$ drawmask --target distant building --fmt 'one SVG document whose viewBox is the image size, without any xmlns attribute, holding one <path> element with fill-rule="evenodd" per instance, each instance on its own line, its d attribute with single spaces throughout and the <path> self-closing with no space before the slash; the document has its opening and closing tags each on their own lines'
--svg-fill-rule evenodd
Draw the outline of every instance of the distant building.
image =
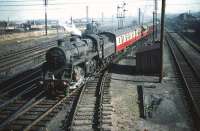
<svg viewBox="0 0 200 131">
<path fill-rule="evenodd" d="M 193 16 L 192 14 L 184 13 L 182 14 L 181 14 L 176 18 L 176 22 L 179 27 L 182 31 L 187 31 L 189 30 L 196 33 L 200 33 L 200 19 L 199 21 L 198 17 Z"/>
</svg>

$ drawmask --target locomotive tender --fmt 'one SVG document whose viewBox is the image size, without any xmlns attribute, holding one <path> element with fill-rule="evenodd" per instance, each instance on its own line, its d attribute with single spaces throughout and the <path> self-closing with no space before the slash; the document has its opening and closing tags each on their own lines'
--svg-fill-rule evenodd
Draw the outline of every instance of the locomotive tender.
<svg viewBox="0 0 200 131">
<path fill-rule="evenodd" d="M 128 47 L 132 45 L 137 41 L 142 38 L 147 36 L 153 31 L 151 23 L 145 26 L 134 27 L 122 29 L 118 30 L 114 32 L 103 32 L 96 34 L 86 34 L 81 37 L 74 35 L 67 41 L 58 40 L 58 46 L 50 49 L 46 52 L 46 61 L 42 67 L 42 79 L 41 83 L 44 87 L 51 95 L 55 95 L 59 93 L 63 93 L 70 88 L 75 88 L 81 84 L 83 84 L 86 77 L 93 74 L 98 69 L 103 66 L 111 62 L 114 56 Z"/>
</svg>

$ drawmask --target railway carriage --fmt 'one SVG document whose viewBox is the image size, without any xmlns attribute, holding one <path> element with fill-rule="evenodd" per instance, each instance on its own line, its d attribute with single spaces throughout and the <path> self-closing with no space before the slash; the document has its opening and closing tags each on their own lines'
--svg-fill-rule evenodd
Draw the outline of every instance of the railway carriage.
<svg viewBox="0 0 200 131">
<path fill-rule="evenodd" d="M 153 25 L 151 24 L 147 25 L 146 25 L 139 27 L 141 26 L 137 27 L 138 26 L 125 29 L 118 30 L 114 32 L 111 32 L 112 36 L 116 37 L 115 38 L 116 44 L 116 52 L 118 52 L 122 51 L 127 48 L 127 47 L 132 45 L 137 41 L 144 37 L 145 37 L 153 31 L 152 28 Z"/>
<path fill-rule="evenodd" d="M 116 48 L 118 52 L 121 51 L 122 51 L 127 47 L 131 45 L 135 42 L 140 39 L 140 33 L 141 35 L 139 28 L 135 28 L 137 27 L 130 29 L 126 29 L 126 31 L 118 32 L 115 33 L 116 39 L 117 43 L 116 41 L 117 46 Z"/>
</svg>

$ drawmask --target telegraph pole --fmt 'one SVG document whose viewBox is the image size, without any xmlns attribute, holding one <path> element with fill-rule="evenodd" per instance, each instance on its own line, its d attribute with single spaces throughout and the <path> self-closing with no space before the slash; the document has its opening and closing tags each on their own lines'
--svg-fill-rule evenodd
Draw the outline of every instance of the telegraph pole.
<svg viewBox="0 0 200 131">
<path fill-rule="evenodd" d="M 138 23 L 140 26 L 141 22 L 141 9 L 139 7 L 138 18 Z"/>
<path fill-rule="evenodd" d="M 101 15 L 102 19 L 101 22 L 102 20 L 102 24 L 103 26 L 104 18 L 104 13 L 102 11 Z"/>
<path fill-rule="evenodd" d="M 10 27 L 9 26 L 10 20 L 8 16 L 8 18 L 6 28 Z"/>
<path fill-rule="evenodd" d="M 155 42 L 155 12 L 153 10 L 153 42 Z"/>
<path fill-rule="evenodd" d="M 120 14 L 119 10 L 120 8 L 121 7 L 117 6 L 117 13 L 118 25 L 118 30 L 120 27 Z"/>
<path fill-rule="evenodd" d="M 45 10 L 45 35 L 47 35 L 47 8 L 48 0 L 44 0 Z"/>
<path fill-rule="evenodd" d="M 158 31 L 157 26 L 157 8 L 158 10 L 157 5 L 157 0 L 155 0 L 155 12 L 154 16 L 155 20 L 155 39 L 157 39 L 157 32 L 158 34 L 157 29 Z"/>
<path fill-rule="evenodd" d="M 112 27 L 113 29 L 114 21 L 114 15 L 112 15 Z"/>
<path fill-rule="evenodd" d="M 188 12 L 189 16 L 191 14 L 191 10 L 189 10 Z"/>
<path fill-rule="evenodd" d="M 89 22 L 89 17 L 88 12 L 89 14 L 88 10 L 88 6 L 86 6 L 86 15 L 87 25 Z"/>
<path fill-rule="evenodd" d="M 73 24 L 73 20 L 72 15 L 70 20 L 71 22 L 71 26 Z"/>
<path fill-rule="evenodd" d="M 160 42 L 160 47 L 161 51 L 159 52 L 161 52 L 160 56 L 161 58 L 160 57 L 161 62 L 160 69 L 160 75 L 159 82 L 161 83 L 162 82 L 163 74 L 163 50 L 164 36 L 164 25 L 165 11 L 165 4 L 166 0 L 162 0 L 162 7 L 161 11 L 162 9 L 161 14 L 161 27 Z"/>
</svg>

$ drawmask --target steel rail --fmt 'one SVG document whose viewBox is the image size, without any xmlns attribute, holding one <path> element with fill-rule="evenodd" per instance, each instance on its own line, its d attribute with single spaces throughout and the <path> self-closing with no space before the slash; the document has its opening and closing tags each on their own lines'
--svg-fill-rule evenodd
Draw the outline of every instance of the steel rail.
<svg viewBox="0 0 200 131">
<path fill-rule="evenodd" d="M 35 89 L 39 87 L 34 84 L 33 85 L 24 90 L 12 98 L 8 100 L 1 104 L 0 105 L 0 109 L 9 104 L 15 101 L 24 95 L 34 90 Z"/>
<path fill-rule="evenodd" d="M 0 126 L 0 128 L 2 128 L 7 125 L 11 122 L 18 118 L 20 116 L 24 114 L 25 113 L 35 105 L 39 103 L 45 99 L 47 97 L 43 97 L 39 99 L 36 98 L 38 98 L 42 96 L 43 96 L 45 91 L 41 91 L 41 92 L 31 99 L 26 103 L 18 110 L 15 112 L 5 120 L 4 121 Z"/>
<path fill-rule="evenodd" d="M 181 74 L 181 75 L 186 87 L 185 90 L 187 97 L 188 100 L 191 107 L 192 114 L 193 120 L 194 118 L 195 125 L 199 130 L 200 128 L 198 123 L 200 123 L 200 102 L 199 98 L 200 88 L 200 82 L 198 77 L 197 76 L 198 73 L 195 71 L 198 71 L 193 68 L 195 68 L 194 65 L 192 65 L 188 59 L 189 58 L 185 56 L 184 50 L 183 50 L 178 46 L 176 41 L 174 41 L 172 37 L 171 38 L 169 32 L 166 37 L 168 39 L 166 39 L 171 51 L 176 63 Z"/>
<path fill-rule="evenodd" d="M 57 107 L 61 104 L 71 96 L 77 92 L 79 88 L 76 89 L 72 92 L 68 95 L 70 96 L 66 96 L 60 100 L 54 105 L 50 108 L 44 113 L 35 120 L 30 124 L 23 129 L 23 131 L 29 131 L 31 128 L 32 127 L 36 124 L 51 112 Z"/>
<path fill-rule="evenodd" d="M 26 75 L 26 77 L 23 77 L 18 80 L 16 80 L 10 84 L 9 84 L 5 87 L 0 87 L 3 89 L 0 89 L 0 94 L 8 90 L 10 89 L 8 88 L 10 88 L 17 85 L 17 84 L 21 84 L 19 83 L 26 81 L 41 71 L 40 69 L 39 69 L 35 71 L 30 73 L 31 74 Z M 7 82 L 6 80 L 5 82 Z M 10 82 L 9 80 L 8 82 Z"/>
</svg>

